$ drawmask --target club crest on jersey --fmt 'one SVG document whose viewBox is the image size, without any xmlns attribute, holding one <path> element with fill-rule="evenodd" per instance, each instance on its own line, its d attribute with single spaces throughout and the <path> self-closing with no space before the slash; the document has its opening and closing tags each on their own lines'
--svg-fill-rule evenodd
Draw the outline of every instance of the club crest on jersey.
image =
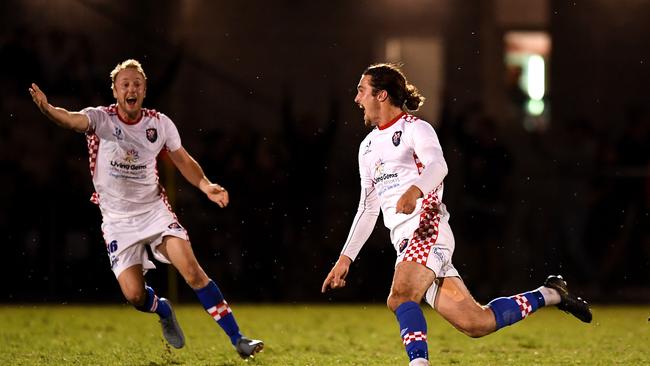
<svg viewBox="0 0 650 366">
<path fill-rule="evenodd" d="M 402 131 L 397 131 L 393 134 L 392 139 L 392 143 L 395 145 L 393 146 L 397 146 L 400 144 L 401 140 Z"/>
<path fill-rule="evenodd" d="M 157 129 L 155 128 L 150 128 L 146 130 L 146 136 L 148 140 L 152 143 L 154 143 L 157 139 L 158 135 L 157 134 Z"/>
<path fill-rule="evenodd" d="M 399 253 L 400 253 L 404 251 L 408 245 L 409 240 L 410 239 L 406 238 L 404 239 L 403 239 L 399 246 Z"/>
</svg>

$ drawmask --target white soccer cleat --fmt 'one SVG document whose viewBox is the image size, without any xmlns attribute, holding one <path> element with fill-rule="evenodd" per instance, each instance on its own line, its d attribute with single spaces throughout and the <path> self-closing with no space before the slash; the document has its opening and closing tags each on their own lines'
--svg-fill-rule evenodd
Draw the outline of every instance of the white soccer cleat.
<svg viewBox="0 0 650 366">
<path fill-rule="evenodd" d="M 424 358 L 417 358 L 411 361 L 410 360 L 409 366 L 430 366 L 430 364 L 428 360 Z"/>
</svg>

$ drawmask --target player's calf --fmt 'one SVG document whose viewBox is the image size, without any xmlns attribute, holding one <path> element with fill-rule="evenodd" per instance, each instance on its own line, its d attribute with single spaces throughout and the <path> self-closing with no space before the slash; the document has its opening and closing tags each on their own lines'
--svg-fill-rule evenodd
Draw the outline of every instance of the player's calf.
<svg viewBox="0 0 650 366">
<path fill-rule="evenodd" d="M 459 319 L 455 319 L 452 323 L 457 330 L 470 337 L 475 338 L 479 338 L 495 332 L 494 315 L 490 308 L 486 307 L 477 307 L 479 310 L 473 313 L 469 312 Z"/>
</svg>

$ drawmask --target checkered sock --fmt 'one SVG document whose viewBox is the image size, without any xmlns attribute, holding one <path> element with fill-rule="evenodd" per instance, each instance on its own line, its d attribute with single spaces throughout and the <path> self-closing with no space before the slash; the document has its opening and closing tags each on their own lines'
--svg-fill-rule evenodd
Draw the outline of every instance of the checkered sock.
<svg viewBox="0 0 650 366">
<path fill-rule="evenodd" d="M 237 341 L 243 336 L 240 333 L 238 325 L 230 308 L 218 287 L 214 281 L 210 280 L 209 284 L 205 287 L 195 291 L 199 300 L 208 313 L 212 316 L 230 338 L 232 344 L 236 345 Z"/>
<path fill-rule="evenodd" d="M 151 287 L 145 285 L 145 303 L 140 306 L 135 306 L 136 309 L 143 312 L 156 313 L 162 318 L 166 318 L 171 316 L 171 309 L 166 302 L 161 302 L 155 292 Z"/>
<path fill-rule="evenodd" d="M 401 331 L 401 336 L 408 356 L 411 361 L 418 358 L 428 359 L 428 348 L 426 340 L 427 327 L 426 320 L 420 307 L 416 302 L 410 301 L 402 304 L 395 310 L 395 314 L 399 323 Z"/>
<path fill-rule="evenodd" d="M 537 290 L 509 297 L 502 297 L 492 300 L 488 305 L 495 315 L 496 320 L 497 330 L 506 326 L 511 325 L 525 318 L 531 313 L 535 311 L 539 308 L 545 306 L 545 302 L 541 292 Z"/>
</svg>

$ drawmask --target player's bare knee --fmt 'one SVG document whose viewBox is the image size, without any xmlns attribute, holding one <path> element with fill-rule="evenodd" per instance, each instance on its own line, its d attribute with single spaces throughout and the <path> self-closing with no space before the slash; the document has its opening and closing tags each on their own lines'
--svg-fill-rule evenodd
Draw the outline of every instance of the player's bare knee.
<svg viewBox="0 0 650 366">
<path fill-rule="evenodd" d="M 143 306 L 146 300 L 146 293 L 143 288 L 142 290 L 138 289 L 139 290 L 128 290 L 124 292 L 124 295 L 127 301 L 132 305 L 137 307 L 138 306 Z"/>
<path fill-rule="evenodd" d="M 405 291 L 398 289 L 394 288 L 389 296 L 387 300 L 387 306 L 391 311 L 395 312 L 398 307 L 402 304 L 406 302 L 412 301 L 419 302 L 419 298 L 410 293 L 410 291 Z"/>
</svg>

